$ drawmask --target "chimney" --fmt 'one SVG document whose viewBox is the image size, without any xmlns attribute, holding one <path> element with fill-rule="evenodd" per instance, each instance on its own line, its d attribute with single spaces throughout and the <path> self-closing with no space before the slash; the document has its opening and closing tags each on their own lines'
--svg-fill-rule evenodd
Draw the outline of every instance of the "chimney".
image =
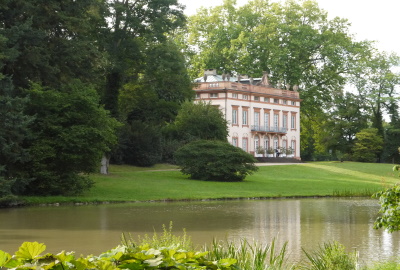
<svg viewBox="0 0 400 270">
<path fill-rule="evenodd" d="M 204 70 L 204 75 L 217 75 L 217 70 L 215 69 L 208 69 Z"/>
</svg>

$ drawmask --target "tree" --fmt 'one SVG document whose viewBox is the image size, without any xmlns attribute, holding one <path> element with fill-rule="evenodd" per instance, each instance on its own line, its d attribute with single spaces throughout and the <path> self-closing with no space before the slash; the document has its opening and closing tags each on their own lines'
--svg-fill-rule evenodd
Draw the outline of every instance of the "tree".
<svg viewBox="0 0 400 270">
<path fill-rule="evenodd" d="M 142 75 L 145 64 L 146 50 L 154 44 L 162 44 L 166 39 L 166 35 L 178 27 L 182 25 L 184 21 L 183 8 L 176 0 L 140 0 L 136 1 L 122 0 L 112 0 L 107 2 L 108 6 L 106 18 L 109 24 L 104 33 L 104 39 L 100 41 L 108 57 L 109 65 L 107 66 L 105 78 L 106 78 L 103 101 L 106 109 L 110 110 L 113 116 L 117 117 L 119 114 L 118 101 L 119 93 L 124 84 L 138 80 Z"/>
<path fill-rule="evenodd" d="M 211 105 L 210 103 L 202 102 L 193 103 L 189 102 L 185 102 L 182 106 L 171 128 L 174 132 L 174 136 L 187 141 L 202 139 L 203 140 L 219 140 L 226 141 L 228 134 L 227 122 L 224 117 L 223 113 L 216 107 Z"/>
<path fill-rule="evenodd" d="M 355 144 L 353 148 L 353 157 L 356 161 L 367 162 L 376 162 L 379 154 L 383 148 L 383 138 L 378 134 L 378 129 L 374 128 L 369 128 L 362 130 L 356 134 L 356 140 Z"/>
<path fill-rule="evenodd" d="M 117 121 L 109 116 L 108 112 L 103 107 L 99 106 L 99 96 L 95 90 L 78 81 L 72 81 L 68 85 L 64 85 L 59 89 L 55 90 L 34 84 L 28 92 L 31 101 L 27 107 L 26 113 L 31 116 L 35 115 L 35 119 L 30 127 L 34 136 L 29 142 L 29 152 L 32 158 L 25 166 L 25 170 L 33 180 L 23 194 L 36 195 L 67 195 L 81 193 L 90 187 L 92 183 L 86 175 L 97 170 L 103 153 L 109 151 L 111 146 L 116 143 L 116 129 L 119 125 Z"/>
<path fill-rule="evenodd" d="M 335 96 L 331 104 L 331 108 L 324 113 L 322 113 L 318 123 L 321 127 L 314 136 L 315 140 L 316 153 L 326 154 L 330 150 L 334 155 L 338 153 L 350 155 L 352 150 L 357 133 L 368 127 L 368 116 L 365 111 L 364 108 L 363 100 L 359 97 L 349 92 L 344 93 L 340 93 Z"/>
<path fill-rule="evenodd" d="M 198 140 L 187 144 L 176 151 L 174 156 L 177 164 L 181 167 L 181 173 L 189 175 L 193 179 L 215 181 L 243 181 L 246 176 L 256 171 L 259 168 L 253 164 L 257 161 L 252 156 L 241 149 L 232 145 L 227 142 L 214 140 L 210 141 L 204 140 Z"/>
<path fill-rule="evenodd" d="M 95 82 L 99 77 L 102 57 L 96 45 L 95 35 L 102 22 L 102 1 L 92 0 L 71 1 L 63 0 L 50 0 L 46 1 L 34 0 L 21 1 L 17 0 L 5 0 L 0 7 L 0 34 L 6 38 L 5 51 L 8 56 L 3 62 L 0 71 L 11 78 L 16 89 L 29 88 L 31 82 L 37 82 L 44 86 L 56 88 L 72 79 L 80 79 L 85 82 Z"/>
<path fill-rule="evenodd" d="M 400 83 L 400 74 L 393 72 L 393 67 L 398 66 L 400 59 L 397 55 L 376 52 L 372 50 L 370 53 L 370 57 L 363 59 L 358 64 L 350 81 L 356 88 L 360 97 L 365 103 L 366 108 L 370 111 L 372 122 L 372 127 L 378 129 L 379 135 L 384 136 L 383 119 L 383 114 L 385 107 L 389 107 L 392 113 L 392 117 L 396 117 L 396 104 L 395 100 L 398 100 L 398 95 L 395 90 L 395 86 Z"/>
<path fill-rule="evenodd" d="M 30 125 L 34 120 L 34 116 L 29 116 L 24 113 L 25 108 L 29 99 L 27 98 L 18 97 L 9 77 L 0 79 L 0 191 L 0 198 L 13 193 L 17 193 L 23 191 L 26 185 L 30 180 L 23 168 L 30 159 L 29 149 L 26 146 L 26 141 L 32 138 L 32 133 L 30 129 Z"/>
</svg>

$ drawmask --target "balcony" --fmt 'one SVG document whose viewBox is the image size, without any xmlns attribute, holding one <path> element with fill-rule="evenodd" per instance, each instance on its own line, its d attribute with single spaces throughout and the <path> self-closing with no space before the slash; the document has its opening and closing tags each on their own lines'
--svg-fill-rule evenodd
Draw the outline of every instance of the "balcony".
<svg viewBox="0 0 400 270">
<path fill-rule="evenodd" d="M 269 127 L 252 125 L 251 127 L 251 131 L 257 132 L 274 133 L 286 134 L 287 132 L 287 128 L 283 127 Z"/>
<path fill-rule="evenodd" d="M 194 91 L 215 91 L 229 89 L 227 90 L 239 91 L 243 93 L 247 92 L 253 94 L 265 94 L 283 97 L 294 98 L 299 99 L 299 93 L 296 91 L 292 91 L 262 86 L 251 85 L 234 82 L 222 81 L 217 82 L 195 83 Z"/>
</svg>

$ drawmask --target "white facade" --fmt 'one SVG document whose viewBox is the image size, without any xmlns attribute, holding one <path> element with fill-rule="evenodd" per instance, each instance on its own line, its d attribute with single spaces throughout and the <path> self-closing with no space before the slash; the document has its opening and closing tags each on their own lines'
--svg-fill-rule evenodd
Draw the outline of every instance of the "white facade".
<svg viewBox="0 0 400 270">
<path fill-rule="evenodd" d="M 231 80 L 227 81 L 218 81 L 218 75 L 211 78 L 199 80 L 195 89 L 196 95 L 196 100 L 202 100 L 211 102 L 211 104 L 217 106 L 224 114 L 229 126 L 229 142 L 256 156 L 271 156 L 266 150 L 273 151 L 273 156 L 276 156 L 277 150 L 281 156 L 286 156 L 300 159 L 300 100 L 298 91 L 278 89 L 268 86 L 255 85 L 249 84 L 249 80 L 242 80 L 248 83 L 239 83 Z"/>
</svg>

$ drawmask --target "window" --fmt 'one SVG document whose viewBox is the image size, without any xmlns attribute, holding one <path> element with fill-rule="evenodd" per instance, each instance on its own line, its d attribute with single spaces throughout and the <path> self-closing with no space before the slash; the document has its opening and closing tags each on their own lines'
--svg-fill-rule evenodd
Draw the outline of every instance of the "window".
<svg viewBox="0 0 400 270">
<path fill-rule="evenodd" d="M 238 146 L 238 138 L 234 137 L 232 139 L 232 145 L 236 147 Z"/>
<path fill-rule="evenodd" d="M 285 105 L 287 105 L 287 100 L 282 100 L 282 103 Z"/>
<path fill-rule="evenodd" d="M 297 104 L 295 103 L 297 102 L 293 101 L 290 103 L 295 106 Z"/>
<path fill-rule="evenodd" d="M 269 102 L 269 98 L 267 97 L 265 97 L 264 100 L 265 102 Z"/>
<path fill-rule="evenodd" d="M 257 151 L 260 145 L 259 142 L 259 137 L 257 136 L 255 136 L 254 141 L 254 152 L 257 153 Z"/>
<path fill-rule="evenodd" d="M 267 130 L 269 127 L 269 113 L 264 113 L 264 125 Z"/>
<path fill-rule="evenodd" d="M 296 116 L 295 115 L 291 115 L 291 129 L 295 129 L 296 127 Z"/>
<path fill-rule="evenodd" d="M 254 125 L 256 128 L 258 130 L 260 118 L 260 113 L 258 112 L 254 112 Z"/>
<path fill-rule="evenodd" d="M 277 132 L 279 125 L 279 115 L 278 114 L 274 114 L 274 127 Z"/>
<path fill-rule="evenodd" d="M 283 120 L 282 118 L 283 122 L 283 128 L 287 128 L 287 124 L 288 116 L 287 115 L 283 115 Z"/>
<path fill-rule="evenodd" d="M 246 100 L 248 99 L 248 95 L 243 95 L 243 99 Z"/>
<path fill-rule="evenodd" d="M 279 99 L 274 99 L 274 103 L 279 104 Z"/>
<path fill-rule="evenodd" d="M 278 149 L 279 147 L 279 141 L 277 136 L 274 136 L 273 141 L 273 145 L 274 149 Z"/>
<path fill-rule="evenodd" d="M 254 100 L 257 101 L 261 100 L 260 99 L 260 97 L 258 96 L 254 96 Z"/>
<path fill-rule="evenodd" d="M 210 98 L 218 98 L 218 93 L 210 93 Z"/>
<path fill-rule="evenodd" d="M 247 122 L 248 116 L 248 112 L 247 110 L 243 110 L 242 113 L 242 125 L 248 125 L 248 120 Z"/>
<path fill-rule="evenodd" d="M 248 141 L 247 137 L 243 137 L 242 140 L 242 148 L 246 153 L 247 151 L 247 147 Z"/>
<path fill-rule="evenodd" d="M 232 112 L 232 123 L 233 125 L 237 125 L 238 123 L 238 111 L 235 109 L 233 109 Z"/>
<path fill-rule="evenodd" d="M 200 94 L 196 94 L 196 99 L 200 99 L 201 95 Z"/>
<path fill-rule="evenodd" d="M 233 93 L 232 95 L 232 99 L 233 98 L 237 99 L 238 98 L 238 94 L 237 93 Z"/>
<path fill-rule="evenodd" d="M 264 147 L 266 150 L 269 149 L 270 145 L 269 147 L 269 139 L 270 138 L 266 137 L 264 139 Z"/>
<path fill-rule="evenodd" d="M 294 140 L 292 140 L 291 143 L 291 147 L 293 152 L 291 153 L 295 156 L 296 145 L 296 141 Z"/>
</svg>

